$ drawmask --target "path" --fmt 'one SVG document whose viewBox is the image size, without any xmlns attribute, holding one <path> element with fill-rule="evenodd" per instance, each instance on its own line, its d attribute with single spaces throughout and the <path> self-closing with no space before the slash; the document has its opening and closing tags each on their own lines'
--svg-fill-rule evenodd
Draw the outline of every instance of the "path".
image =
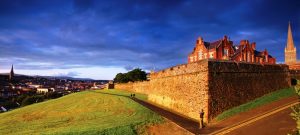
<svg viewBox="0 0 300 135">
<path fill-rule="evenodd" d="M 298 102 L 298 100 L 297 96 L 292 96 L 294 97 L 285 98 L 271 103 L 251 110 L 250 111 L 244 112 L 229 118 L 223 121 L 215 123 L 210 123 L 210 125 L 206 128 L 204 129 L 199 133 L 204 134 L 224 134 L 232 130 L 234 130 L 243 126 L 245 126 L 251 123 L 254 123 L 259 120 L 269 116 L 278 112 L 285 109 L 289 110 L 290 108 L 293 104 Z M 285 116 L 281 118 L 286 119 L 292 118 L 290 116 L 290 115 L 285 115 Z M 290 124 L 294 124 L 296 122 L 294 121 L 290 121 L 289 120 Z M 277 118 L 276 121 L 277 121 L 282 119 Z M 251 130 L 257 131 L 255 129 L 255 128 Z M 269 123 L 265 123 L 266 126 Z M 283 126 L 285 125 L 281 125 L 281 127 Z"/>
<path fill-rule="evenodd" d="M 199 131 L 198 126 L 198 122 L 184 117 L 173 112 L 166 110 L 144 101 L 137 99 L 132 99 L 168 119 L 174 122 L 180 126 L 191 132 L 195 134 L 241 134 L 245 133 L 246 134 L 255 132 L 257 134 L 275 133 L 285 134 L 292 130 L 296 127 L 295 125 L 295 121 L 291 119 L 289 113 L 291 112 L 290 107 L 298 102 L 298 98 L 295 96 L 276 101 L 271 103 L 240 114 L 229 118 L 223 121 L 217 122 L 213 122 L 205 128 Z M 273 130 L 266 130 L 269 128 L 273 128 Z M 273 122 L 279 120 L 282 122 Z M 261 130 L 253 130 L 257 128 Z M 251 130 L 253 132 L 246 132 Z"/>
<path fill-rule="evenodd" d="M 245 125 L 227 133 L 225 134 L 236 135 L 244 135 L 249 134 L 254 135 L 270 135 L 276 133 L 276 135 L 287 135 L 287 133 L 292 133 L 296 126 L 296 122 L 288 115 L 292 112 L 290 108 L 288 108 L 281 111 L 267 117 L 266 117 L 254 122 L 247 125 Z"/>
</svg>

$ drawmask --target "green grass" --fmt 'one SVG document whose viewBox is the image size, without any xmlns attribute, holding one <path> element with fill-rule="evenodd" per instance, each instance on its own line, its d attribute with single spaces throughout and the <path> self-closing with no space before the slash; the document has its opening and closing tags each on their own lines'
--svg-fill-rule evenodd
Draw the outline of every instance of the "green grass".
<svg viewBox="0 0 300 135">
<path fill-rule="evenodd" d="M 88 91 L 71 94 L 60 98 L 51 100 L 44 102 L 31 105 L 0 114 L 0 134 L 4 135 L 11 134 L 18 134 L 22 135 L 27 134 L 130 134 L 137 134 L 143 126 L 152 123 L 158 123 L 163 121 L 160 116 L 130 99 L 126 97 L 128 93 L 116 90 L 98 90 L 96 91 Z M 137 94 L 136 96 L 140 98 L 145 98 L 145 95 Z"/>
<path fill-rule="evenodd" d="M 292 96 L 296 94 L 293 88 L 286 88 L 288 89 L 284 89 L 273 92 L 261 97 L 249 102 L 233 108 L 226 111 L 217 116 L 216 119 L 218 121 L 223 120 L 230 117 L 242 112 L 244 112 L 255 108 L 261 106 L 275 101 L 280 99 Z"/>
</svg>

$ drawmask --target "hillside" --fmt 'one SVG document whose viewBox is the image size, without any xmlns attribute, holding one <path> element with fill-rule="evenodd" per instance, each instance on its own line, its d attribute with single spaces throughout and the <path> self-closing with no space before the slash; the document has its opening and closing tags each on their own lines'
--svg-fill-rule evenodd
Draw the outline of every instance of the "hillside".
<svg viewBox="0 0 300 135">
<path fill-rule="evenodd" d="M 0 114 L 0 134 L 75 134 L 136 134 L 144 124 L 149 123 L 159 122 L 163 119 L 155 113 L 144 107 L 138 104 L 129 98 L 122 95 L 129 95 L 126 93 L 122 93 L 119 91 L 110 91 L 106 90 L 104 91 L 88 91 L 72 94 L 61 98 L 39 103 L 21 108 L 8 112 Z M 142 97 L 144 95 L 137 95 L 138 97 Z"/>
</svg>

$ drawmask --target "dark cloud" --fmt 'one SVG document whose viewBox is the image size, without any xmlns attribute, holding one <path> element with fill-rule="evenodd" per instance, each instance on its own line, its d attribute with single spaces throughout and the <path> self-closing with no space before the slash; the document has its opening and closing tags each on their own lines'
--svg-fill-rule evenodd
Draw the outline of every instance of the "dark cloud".
<svg viewBox="0 0 300 135">
<path fill-rule="evenodd" d="M 162 69 L 174 65 L 187 62 L 187 56 L 194 46 L 195 41 L 198 36 L 202 36 L 207 41 L 211 41 L 218 40 L 227 34 L 237 45 L 241 39 L 248 39 L 252 42 L 257 42 L 257 48 L 261 50 L 267 48 L 274 57 L 279 61 L 283 61 L 283 53 L 286 40 L 287 26 L 289 19 L 293 25 L 295 43 L 298 47 L 300 40 L 300 27 L 299 23 L 300 15 L 299 2 L 296 0 L 292 0 L 288 2 L 282 0 L 276 1 L 269 0 L 265 1 L 256 0 L 252 1 L 242 1 L 238 0 L 226 1 L 175 0 L 171 1 L 154 0 L 150 1 L 133 0 L 123 1 L 77 0 L 68 0 L 64 1 L 56 0 L 49 1 L 31 0 L 1 0 L 0 5 L 0 65 L 9 65 L 13 63 L 19 67 L 25 69 L 48 69 L 59 68 L 64 69 L 82 67 L 103 66 L 107 66 L 123 67 L 127 70 L 138 67 L 148 70 Z"/>
</svg>

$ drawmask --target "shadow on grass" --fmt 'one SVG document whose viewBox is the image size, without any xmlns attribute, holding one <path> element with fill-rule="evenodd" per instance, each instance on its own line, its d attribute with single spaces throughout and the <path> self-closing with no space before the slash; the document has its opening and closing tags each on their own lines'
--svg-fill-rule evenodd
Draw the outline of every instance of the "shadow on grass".
<svg viewBox="0 0 300 135">
<path fill-rule="evenodd" d="M 98 91 L 87 91 L 90 92 L 99 93 L 109 95 L 118 96 L 130 98 L 129 94 L 127 97 L 124 93 L 124 95 L 122 94 L 117 94 L 104 92 Z"/>
<path fill-rule="evenodd" d="M 198 127 L 198 122 L 192 120 L 184 117 L 180 115 L 173 112 L 169 111 L 157 106 L 142 100 L 134 97 L 130 97 L 130 95 L 126 96 L 126 95 L 119 94 L 109 93 L 98 91 L 90 91 L 92 92 L 104 94 L 109 95 L 125 97 L 130 99 L 138 103 L 164 117 L 172 121 L 181 127 L 195 134 L 199 132 Z M 134 94 L 133 92 L 132 94 Z"/>
</svg>

